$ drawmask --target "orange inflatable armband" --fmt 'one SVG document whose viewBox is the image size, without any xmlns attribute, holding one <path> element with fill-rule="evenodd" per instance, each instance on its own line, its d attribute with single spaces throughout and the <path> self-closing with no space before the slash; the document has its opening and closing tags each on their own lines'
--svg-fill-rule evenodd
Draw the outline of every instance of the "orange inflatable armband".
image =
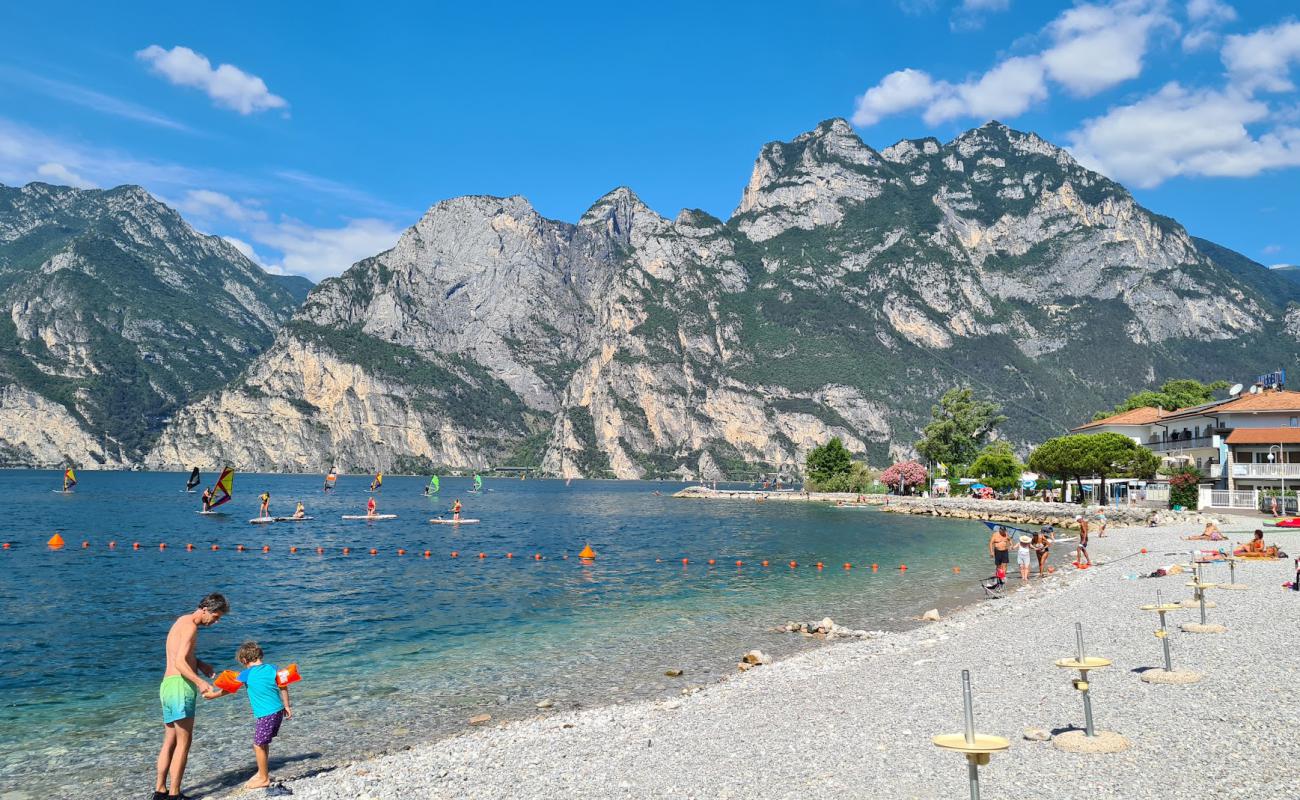
<svg viewBox="0 0 1300 800">
<path fill-rule="evenodd" d="M 243 684 L 237 680 L 237 673 L 230 670 L 225 670 L 216 677 L 213 682 L 216 687 L 227 693 L 232 694 L 237 693 Z"/>
<path fill-rule="evenodd" d="M 286 668 L 278 670 L 276 674 L 276 682 L 278 687 L 285 687 L 292 683 L 299 681 L 301 678 L 297 668 L 296 663 L 292 663 Z"/>
</svg>

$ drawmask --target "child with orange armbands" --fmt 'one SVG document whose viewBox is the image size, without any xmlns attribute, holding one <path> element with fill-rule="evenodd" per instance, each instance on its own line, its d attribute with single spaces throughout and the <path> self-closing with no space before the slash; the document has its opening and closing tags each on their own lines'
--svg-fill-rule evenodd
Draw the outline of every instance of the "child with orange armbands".
<svg viewBox="0 0 1300 800">
<path fill-rule="evenodd" d="M 292 670 L 292 678 L 282 681 L 278 677 L 281 672 L 275 665 L 263 663 L 263 651 L 256 642 L 250 641 L 241 644 L 235 658 L 244 668 L 234 679 L 233 687 L 236 692 L 241 685 L 246 687 L 255 722 L 253 746 L 258 771 L 244 786 L 248 789 L 267 788 L 271 783 L 269 772 L 269 744 L 278 733 L 283 719 L 293 717 L 287 683 L 297 678 L 296 668 Z M 218 687 L 203 695 L 207 700 L 234 692 Z"/>
</svg>

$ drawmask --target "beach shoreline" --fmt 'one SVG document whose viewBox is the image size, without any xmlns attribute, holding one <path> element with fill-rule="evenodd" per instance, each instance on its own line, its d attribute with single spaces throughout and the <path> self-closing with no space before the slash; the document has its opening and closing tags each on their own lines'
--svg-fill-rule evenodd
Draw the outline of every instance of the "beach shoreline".
<svg viewBox="0 0 1300 800">
<path fill-rule="evenodd" d="M 1176 561 L 1195 544 L 1181 540 L 1185 527 L 1117 530 L 1093 544 L 1094 555 L 1108 563 L 1092 570 L 1070 570 L 999 601 L 972 604 L 939 622 L 870 640 L 821 648 L 708 685 L 686 697 L 548 713 L 443 739 L 288 783 L 296 795 L 309 798 L 437 796 L 442 797 L 650 797 L 772 795 L 915 797 L 960 796 L 966 774 L 960 758 L 937 752 L 928 742 L 931 735 L 960 729 L 959 669 L 974 672 L 977 729 L 1011 738 L 1012 750 L 985 767 L 986 785 L 1004 797 L 1086 796 L 1159 797 L 1204 797 L 1204 784 L 1237 787 L 1237 797 L 1272 797 L 1300 773 L 1300 745 L 1281 736 L 1255 742 L 1265 731 L 1296 722 L 1296 709 L 1282 694 L 1297 676 L 1284 635 L 1300 607 L 1281 587 L 1291 561 L 1241 565 L 1237 579 L 1252 584 L 1248 592 L 1221 592 L 1211 618 L 1228 623 L 1229 633 L 1216 637 L 1174 633 L 1175 665 L 1201 669 L 1207 676 L 1199 688 L 1148 686 L 1130 671 L 1159 663 L 1153 620 L 1136 608 L 1161 588 L 1167 596 L 1185 597 L 1184 577 L 1143 580 L 1125 579 Z M 1134 740 L 1131 752 L 1108 757 L 1118 773 L 1083 768 L 1089 763 L 1043 743 L 1019 740 L 1022 728 L 1062 729 L 1081 722 L 1077 695 L 1050 661 L 1072 653 L 1074 617 L 1078 616 L 1095 653 L 1114 659 L 1118 668 L 1094 677 L 1100 729 L 1117 730 Z M 1236 723 L 1213 731 L 1214 741 L 1232 740 L 1227 751 L 1195 747 L 1194 728 L 1175 732 L 1160 720 L 1193 720 L 1206 727 L 1220 719 Z M 1248 689 L 1232 709 L 1196 698 L 1213 697 L 1238 685 Z M 1183 769 L 1149 770 L 1152 761 L 1183 758 Z M 893 766 L 894 777 L 866 767 L 878 759 Z M 1192 761 L 1205 767 L 1203 775 L 1186 769 Z M 1235 739 L 1249 732 L 1253 750 Z"/>
</svg>

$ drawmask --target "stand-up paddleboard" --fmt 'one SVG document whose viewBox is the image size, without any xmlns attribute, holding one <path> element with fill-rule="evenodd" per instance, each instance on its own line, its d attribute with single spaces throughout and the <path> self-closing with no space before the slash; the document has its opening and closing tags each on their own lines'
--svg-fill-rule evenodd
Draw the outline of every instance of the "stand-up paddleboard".
<svg viewBox="0 0 1300 800">
<path fill-rule="evenodd" d="M 370 521 L 395 519 L 399 515 L 393 514 L 378 514 L 374 515 L 342 515 L 341 520 L 359 520 Z"/>
<path fill-rule="evenodd" d="M 310 516 L 297 517 L 291 516 L 278 516 L 273 518 L 275 522 L 292 522 L 309 521 L 314 518 Z"/>
<path fill-rule="evenodd" d="M 261 517 L 248 520 L 250 524 L 265 524 L 283 522 L 296 522 L 313 520 L 310 516 L 299 517 L 287 516 L 276 516 L 274 517 Z"/>
<path fill-rule="evenodd" d="M 52 493 L 59 494 L 70 495 L 76 492 L 71 491 L 57 490 L 50 490 Z"/>
<path fill-rule="evenodd" d="M 428 520 L 432 524 L 448 524 L 452 525 L 461 524 L 472 524 L 479 523 L 480 519 L 475 519 L 463 518 L 458 520 L 442 518 L 436 518 Z"/>
</svg>

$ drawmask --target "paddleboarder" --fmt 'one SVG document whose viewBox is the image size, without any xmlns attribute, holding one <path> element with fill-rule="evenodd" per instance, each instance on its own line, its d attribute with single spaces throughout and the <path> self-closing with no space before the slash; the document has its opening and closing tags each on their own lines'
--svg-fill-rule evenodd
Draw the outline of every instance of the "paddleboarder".
<svg viewBox="0 0 1300 800">
<path fill-rule="evenodd" d="M 456 499 L 453 504 L 452 509 L 453 516 L 453 520 L 459 521 L 462 507 L 462 505 L 459 499 Z"/>
<path fill-rule="evenodd" d="M 302 519 L 306 516 L 305 511 L 305 507 L 302 502 L 298 502 L 293 516 L 294 519 Z"/>
<path fill-rule="evenodd" d="M 367 517 L 375 517 L 377 510 L 377 505 L 373 496 L 368 499 L 367 506 Z"/>
</svg>

